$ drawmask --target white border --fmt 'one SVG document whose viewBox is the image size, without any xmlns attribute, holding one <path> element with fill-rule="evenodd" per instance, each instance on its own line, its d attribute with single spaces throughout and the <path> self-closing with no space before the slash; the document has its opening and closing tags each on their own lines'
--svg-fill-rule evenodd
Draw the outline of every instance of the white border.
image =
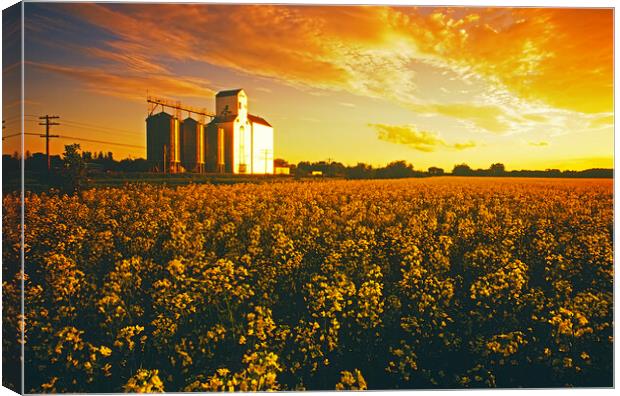
<svg viewBox="0 0 620 396">
<path fill-rule="evenodd" d="M 369 5 L 373 4 L 380 5 L 397 5 L 406 6 L 410 5 L 451 6 L 478 6 L 487 7 L 491 6 L 504 7 L 559 7 L 563 8 L 577 7 L 592 8 L 596 7 L 611 8 L 615 7 L 614 1 L 604 0 L 593 0 L 585 1 L 581 0 L 543 1 L 511 1 L 504 3 L 498 0 L 476 0 L 472 1 L 458 0 L 450 0 L 443 2 L 419 0 L 357 1 L 353 0 L 315 0 L 311 2 L 300 0 L 277 1 L 245 0 L 230 1 L 218 0 L 203 1 L 193 1 L 193 3 L 222 3 L 226 4 L 235 3 L 298 4 L 314 4 Z M 568 389 L 534 390 L 470 390 L 465 392 L 472 395 L 500 392 L 504 395 L 538 394 L 553 395 L 568 394 L 572 395 L 609 393 L 615 391 L 607 389 Z M 400 394 L 433 395 L 444 394 L 461 391 L 455 390 L 453 391 L 376 391 L 372 393 L 381 395 L 396 392 Z M 134 0 L 133 3 L 188 3 L 187 1 L 171 0 L 167 1 L 155 0 Z M 618 372 L 615 365 L 615 358 L 618 354 L 618 342 L 614 346 L 614 383 L 618 384 Z M 618 52 L 618 35 L 616 27 L 615 11 L 614 14 L 614 54 Z M 5 9 L 17 2 L 10 0 L 0 0 L 1 9 Z M 0 387 L 0 396 L 15 394 L 6 388 Z M 286 392 L 304 395 L 325 394 L 325 392 Z M 614 288 L 614 308 L 618 307 L 618 294 Z M 614 154 L 620 145 L 614 134 Z M 614 197 L 618 195 L 620 187 L 614 182 Z M 618 220 L 614 216 L 614 234 L 617 230 Z M 618 86 L 614 84 L 614 100 L 618 93 Z M 617 69 L 614 56 L 614 83 Z M 615 154 L 614 156 L 614 170 L 617 166 Z M 614 240 L 614 254 L 617 247 L 616 240 Z M 87 0 L 75 0 L 75 2 L 90 2 Z M 104 2 L 127 2 L 125 1 L 100 1 Z M 30 2 L 43 2 L 36 0 L 26 0 Z M 182 395 L 179 393 L 169 393 L 175 395 Z M 23 94 L 23 80 L 22 82 L 22 96 Z M 0 175 L 2 169 L 0 161 Z M 614 338 L 617 333 L 614 329 Z M 615 113 L 615 100 L 614 102 L 614 115 Z M 22 150 L 23 148 L 23 135 L 22 137 Z M 22 114 L 24 109 L 22 103 Z M 22 79 L 24 74 L 22 69 Z M 0 81 L 0 91 L 2 86 Z"/>
</svg>

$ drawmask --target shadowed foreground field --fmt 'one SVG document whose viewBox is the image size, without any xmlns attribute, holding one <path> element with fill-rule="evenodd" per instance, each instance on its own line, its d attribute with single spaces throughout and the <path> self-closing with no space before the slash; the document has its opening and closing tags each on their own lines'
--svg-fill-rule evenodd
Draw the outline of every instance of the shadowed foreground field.
<svg viewBox="0 0 620 396">
<path fill-rule="evenodd" d="M 612 180 L 586 180 L 438 178 L 425 180 L 300 182 L 222 186 L 193 185 L 176 188 L 144 185 L 88 190 L 80 196 L 26 195 L 25 386 L 26 392 L 77 392 L 424 388 L 612 386 L 613 199 Z M 7 274 L 4 286 L 4 358 L 18 355 L 19 297 L 19 202 L 16 196 L 6 196 L 3 203 L 3 260 Z"/>
</svg>

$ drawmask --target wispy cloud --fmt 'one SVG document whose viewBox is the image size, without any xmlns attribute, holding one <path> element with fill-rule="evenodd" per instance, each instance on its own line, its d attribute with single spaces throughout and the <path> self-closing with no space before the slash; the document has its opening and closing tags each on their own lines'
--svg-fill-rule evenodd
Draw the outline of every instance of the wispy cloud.
<svg viewBox="0 0 620 396">
<path fill-rule="evenodd" d="M 200 78 L 186 77 L 174 75 L 168 73 L 156 74 L 129 73 L 92 67 L 74 67 L 34 62 L 25 62 L 29 66 L 63 75 L 81 81 L 84 85 L 85 89 L 92 92 L 120 97 L 130 100 L 143 100 L 148 89 L 166 93 L 167 95 L 189 97 L 199 97 L 212 96 L 215 92 L 209 88 L 209 82 Z"/>
<path fill-rule="evenodd" d="M 429 111 L 446 116 L 452 117 L 472 126 L 472 129 L 485 130 L 494 133 L 503 133 L 507 131 L 508 125 L 506 114 L 501 107 L 494 105 L 481 105 L 462 103 L 458 103 L 440 104 L 438 103 L 425 106 Z"/>
<path fill-rule="evenodd" d="M 614 123 L 614 114 L 612 113 L 603 113 L 598 116 L 596 116 L 592 117 L 590 124 L 592 128 L 609 127 L 613 127 Z"/>
<path fill-rule="evenodd" d="M 422 51 L 435 55 L 442 61 L 462 70 L 461 77 L 467 77 L 469 73 L 478 73 L 487 80 L 508 88 L 511 93 L 532 102 L 541 102 L 552 107 L 587 113 L 610 111 L 613 105 L 613 91 L 611 85 L 613 74 L 613 13 L 611 9 L 529 8 L 439 8 L 428 17 L 406 7 L 398 10 L 408 18 L 401 18 L 400 28 L 409 30 Z"/>
<path fill-rule="evenodd" d="M 122 67 L 130 72 L 145 73 L 159 73 L 170 74 L 170 70 L 154 61 L 149 57 L 144 55 L 139 45 L 119 42 L 110 42 L 106 48 L 88 47 L 82 47 L 81 51 L 84 55 L 96 58 L 114 67 Z"/>
<path fill-rule="evenodd" d="M 452 144 L 447 143 L 440 137 L 438 133 L 428 131 L 420 130 L 413 125 L 402 125 L 368 124 L 376 130 L 378 139 L 388 142 L 407 146 L 413 149 L 424 152 L 432 152 L 442 148 L 446 148 L 460 150 L 476 147 L 476 143 L 472 141 Z"/>
<path fill-rule="evenodd" d="M 527 143 L 531 146 L 540 147 L 545 147 L 549 145 L 549 143 L 545 141 L 540 141 L 538 142 L 529 142 Z"/>
<path fill-rule="evenodd" d="M 47 70 L 80 79 L 89 90 L 125 97 L 131 96 L 130 90 L 157 84 L 169 95 L 195 95 L 210 89 L 207 81 L 175 73 L 170 68 L 170 62 L 199 62 L 272 79 L 316 92 L 321 90 L 342 91 L 391 101 L 420 114 L 458 120 L 472 130 L 497 134 L 520 133 L 550 127 L 556 134 L 587 129 L 592 121 L 591 114 L 609 114 L 613 109 L 613 11 L 607 10 L 488 8 L 436 8 L 431 13 L 415 7 L 325 7 L 177 4 L 81 4 L 62 5 L 67 13 L 107 32 L 106 38 L 80 50 L 95 63 L 87 67 L 70 66 L 49 62 Z M 423 68 L 436 70 L 436 85 L 443 101 L 427 98 L 420 88 Z M 455 82 L 460 82 L 458 93 L 467 96 L 467 102 L 450 99 Z M 33 34 L 45 35 L 41 26 L 32 26 Z M 57 31 L 67 24 L 58 23 L 52 28 Z"/>
<path fill-rule="evenodd" d="M 469 142 L 460 143 L 456 143 L 451 146 L 457 150 L 463 150 L 476 147 L 478 145 L 473 141 L 467 141 Z"/>
</svg>

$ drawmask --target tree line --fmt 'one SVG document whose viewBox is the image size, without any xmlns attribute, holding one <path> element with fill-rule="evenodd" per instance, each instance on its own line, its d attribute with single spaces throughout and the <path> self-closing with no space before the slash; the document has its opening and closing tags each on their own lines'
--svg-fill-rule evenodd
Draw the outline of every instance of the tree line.
<svg viewBox="0 0 620 396">
<path fill-rule="evenodd" d="M 507 171 L 505 165 L 501 163 L 495 163 L 486 169 L 474 169 L 466 164 L 458 164 L 454 166 L 451 172 L 447 172 L 442 168 L 433 166 L 425 170 L 418 170 L 411 164 L 403 160 L 392 162 L 382 168 L 363 163 L 359 163 L 354 166 L 346 166 L 339 162 L 329 162 L 323 161 L 311 163 L 306 161 L 293 165 L 288 165 L 284 160 L 276 160 L 275 166 L 291 166 L 291 174 L 302 177 L 310 176 L 337 177 L 351 179 L 380 179 L 426 177 L 439 176 L 471 176 L 494 177 L 537 177 L 560 178 L 564 177 L 575 178 L 613 178 L 613 169 L 595 168 L 581 171 L 552 169 L 540 170 L 515 170 Z"/>
<path fill-rule="evenodd" d="M 112 152 L 99 152 L 81 151 L 79 144 L 75 144 L 65 146 L 65 152 L 61 155 L 50 155 L 51 168 L 57 170 L 63 168 L 66 154 L 66 148 L 72 146 L 77 150 L 76 153 L 84 164 L 87 169 L 94 172 L 100 171 L 107 172 L 147 172 L 151 169 L 147 160 L 143 158 L 127 158 L 120 160 L 114 159 Z M 27 150 L 24 157 L 25 171 L 42 172 L 47 171 L 47 157 L 45 153 L 31 153 Z M 14 169 L 19 169 L 19 163 L 20 157 L 17 152 L 12 155 L 3 154 L 3 167 L 9 170 Z"/>
<path fill-rule="evenodd" d="M 464 163 L 455 165 L 451 172 L 447 172 L 442 168 L 433 166 L 426 169 L 415 169 L 413 165 L 403 160 L 394 161 L 382 167 L 373 167 L 372 165 L 360 162 L 353 166 L 348 166 L 336 161 L 320 161 L 316 162 L 302 161 L 296 164 L 291 164 L 283 159 L 274 159 L 275 168 L 289 168 L 289 174 L 294 177 L 321 177 L 355 179 L 382 179 L 442 176 L 520 177 L 579 178 L 613 178 L 613 169 L 595 168 L 581 171 L 552 169 L 540 170 L 507 170 L 503 163 L 495 163 L 484 169 L 475 169 Z M 79 145 L 69 145 L 72 149 L 72 156 L 83 165 L 85 172 L 89 174 L 104 173 L 117 173 L 150 172 L 151 167 L 148 161 L 143 158 L 115 160 L 112 152 L 92 152 L 79 150 Z M 47 156 L 43 153 L 25 153 L 25 170 L 37 173 L 47 171 Z M 11 155 L 3 154 L 3 167 L 6 171 L 19 170 L 20 159 L 18 153 Z M 56 170 L 60 170 L 66 167 L 66 161 L 67 151 L 62 155 L 51 155 L 51 167 Z"/>
</svg>

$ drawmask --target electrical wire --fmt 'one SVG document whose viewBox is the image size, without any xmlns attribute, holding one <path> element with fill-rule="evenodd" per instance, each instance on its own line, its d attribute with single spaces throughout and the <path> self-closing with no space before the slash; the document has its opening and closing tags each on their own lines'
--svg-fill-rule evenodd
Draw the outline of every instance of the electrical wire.
<svg viewBox="0 0 620 396">
<path fill-rule="evenodd" d="M 2 138 L 3 140 L 7 138 L 16 137 L 14 136 L 19 136 L 22 134 L 20 133 L 15 133 L 10 135 L 4 136 Z M 41 134 L 35 133 L 24 133 L 24 135 L 41 136 Z"/>
<path fill-rule="evenodd" d="M 135 148 L 144 149 L 145 147 L 146 146 L 134 145 L 105 141 L 89 139 L 80 138 L 71 136 L 61 135 L 60 134 L 59 138 L 66 139 L 70 139 L 80 141 L 95 143 L 114 145 L 119 146 L 131 148 Z"/>
<path fill-rule="evenodd" d="M 68 139 L 86 142 L 113 145 L 125 147 L 130 148 L 136 148 L 143 149 L 146 147 L 144 146 L 127 144 L 108 141 L 81 138 L 72 136 L 63 135 L 59 135 L 54 137 L 55 138 Z M 29 132 L 23 134 L 25 135 L 34 136 L 45 137 L 45 134 L 35 133 L 27 133 Z M 3 139 L 22 135 L 18 133 L 16 134 L 8 135 L 3 137 Z"/>
<path fill-rule="evenodd" d="M 140 133 L 140 132 L 133 130 L 128 130 L 119 128 L 109 127 L 102 127 L 98 125 L 86 123 L 83 122 L 64 119 L 63 120 L 62 118 L 61 123 L 66 124 L 74 124 L 78 126 L 82 126 L 87 127 L 93 129 L 98 129 L 104 131 L 117 131 L 132 134 Z"/>
</svg>

